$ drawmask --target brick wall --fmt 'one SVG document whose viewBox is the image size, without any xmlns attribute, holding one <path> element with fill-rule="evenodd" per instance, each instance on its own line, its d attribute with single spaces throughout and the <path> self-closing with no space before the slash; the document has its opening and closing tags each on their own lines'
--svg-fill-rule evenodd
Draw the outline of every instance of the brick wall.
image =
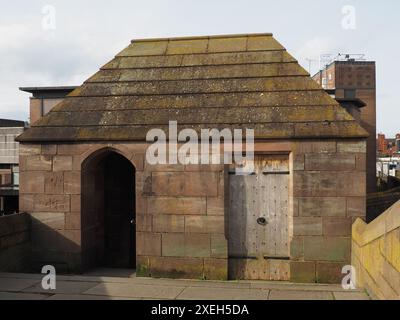
<svg viewBox="0 0 400 320">
<path fill-rule="evenodd" d="M 30 270 L 30 249 L 31 251 L 30 242 L 30 217 L 26 214 L 11 214 L 13 215 L 0 216 L 0 271 L 5 272 L 21 272 Z"/>
<path fill-rule="evenodd" d="M 359 219 L 353 224 L 352 240 L 352 264 L 355 268 L 356 274 L 356 285 L 361 288 L 366 288 L 373 297 L 381 299 L 400 299 L 400 200 L 371 223 L 367 224 Z"/>
</svg>

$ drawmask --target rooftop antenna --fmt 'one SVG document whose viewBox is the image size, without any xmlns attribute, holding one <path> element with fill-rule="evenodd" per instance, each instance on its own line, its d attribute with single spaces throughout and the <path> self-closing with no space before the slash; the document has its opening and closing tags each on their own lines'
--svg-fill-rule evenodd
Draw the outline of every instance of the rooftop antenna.
<svg viewBox="0 0 400 320">
<path fill-rule="evenodd" d="M 306 58 L 306 61 L 308 61 L 308 71 L 310 75 L 311 73 L 312 62 L 315 62 L 319 60 L 314 59 Z"/>
</svg>

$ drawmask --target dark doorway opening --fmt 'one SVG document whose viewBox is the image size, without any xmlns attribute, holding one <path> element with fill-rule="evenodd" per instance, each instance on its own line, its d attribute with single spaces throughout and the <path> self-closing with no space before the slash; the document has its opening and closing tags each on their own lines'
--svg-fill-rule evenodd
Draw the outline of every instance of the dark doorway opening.
<svg viewBox="0 0 400 320">
<path fill-rule="evenodd" d="M 135 188 L 135 169 L 131 162 L 117 152 L 111 151 L 106 151 L 92 157 L 83 163 L 82 174 L 82 213 L 81 217 L 82 241 L 82 265 L 84 270 L 95 267 L 128 268 L 135 268 L 136 259 Z"/>
</svg>

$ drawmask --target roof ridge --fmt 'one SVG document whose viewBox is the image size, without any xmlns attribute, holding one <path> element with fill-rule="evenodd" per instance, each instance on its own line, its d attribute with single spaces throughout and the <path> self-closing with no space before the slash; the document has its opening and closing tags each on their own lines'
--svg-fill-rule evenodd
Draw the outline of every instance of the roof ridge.
<svg viewBox="0 0 400 320">
<path fill-rule="evenodd" d="M 154 38 L 145 38 L 133 39 L 132 38 L 131 43 L 136 42 L 148 42 L 169 41 L 190 40 L 210 39 L 229 38 L 250 37 L 269 36 L 273 36 L 273 33 L 249 33 L 247 34 L 225 34 L 200 36 L 190 36 L 176 37 Z"/>
</svg>

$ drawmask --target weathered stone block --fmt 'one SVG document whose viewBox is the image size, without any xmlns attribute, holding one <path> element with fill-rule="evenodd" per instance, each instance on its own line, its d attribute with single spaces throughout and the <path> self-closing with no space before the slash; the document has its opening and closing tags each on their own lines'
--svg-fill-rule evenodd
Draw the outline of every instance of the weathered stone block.
<svg viewBox="0 0 400 320">
<path fill-rule="evenodd" d="M 335 153 L 336 151 L 336 142 L 334 141 L 302 141 L 294 144 L 294 150 L 297 153 L 309 154 L 310 153 Z"/>
<path fill-rule="evenodd" d="M 316 217 L 329 216 L 346 216 L 346 197 L 307 197 L 305 198 L 298 198 L 299 206 L 299 216 L 312 216 Z"/>
<path fill-rule="evenodd" d="M 153 231 L 158 232 L 184 232 L 184 216 L 180 215 L 155 215 L 153 221 Z"/>
<path fill-rule="evenodd" d="M 72 164 L 73 164 L 72 160 L 72 156 L 62 156 L 58 155 L 53 157 L 53 171 L 71 171 L 73 168 Z"/>
<path fill-rule="evenodd" d="M 60 232 L 62 233 L 63 239 L 64 242 L 68 242 L 68 246 L 66 251 L 71 253 L 76 252 L 80 252 L 81 250 L 81 230 L 61 230 Z"/>
<path fill-rule="evenodd" d="M 337 172 L 305 171 L 295 171 L 293 184 L 294 194 L 295 197 L 301 197 L 318 196 L 322 195 L 327 196 L 336 196 L 337 182 Z"/>
<path fill-rule="evenodd" d="M 151 277 L 150 261 L 150 257 L 144 256 L 137 256 L 136 259 L 136 273 L 137 277 Z"/>
<path fill-rule="evenodd" d="M 156 195 L 168 195 L 177 196 L 184 195 L 184 191 L 185 177 L 183 172 L 152 172 L 152 192 Z"/>
<path fill-rule="evenodd" d="M 290 255 L 291 259 L 295 260 L 300 259 L 304 256 L 304 241 L 302 237 L 293 237 L 290 243 Z"/>
<path fill-rule="evenodd" d="M 185 255 L 185 235 L 182 233 L 164 233 L 162 236 L 162 256 L 179 257 L 184 257 Z"/>
<path fill-rule="evenodd" d="M 304 154 L 302 154 L 296 153 L 293 158 L 293 170 L 298 171 L 306 170 L 305 169 L 305 158 Z"/>
<path fill-rule="evenodd" d="M 32 228 L 43 227 L 45 226 L 49 228 L 58 230 L 66 228 L 65 227 L 65 214 L 62 212 L 33 212 L 31 214 Z"/>
<path fill-rule="evenodd" d="M 19 146 L 19 152 L 20 156 L 21 156 L 40 155 L 41 151 L 41 145 L 39 144 L 30 144 L 20 143 Z"/>
<path fill-rule="evenodd" d="M 185 216 L 185 232 L 190 233 L 217 233 L 224 234 L 225 230 L 224 216 Z"/>
<path fill-rule="evenodd" d="M 169 278 L 194 279 L 203 279 L 203 259 L 199 258 L 188 258 L 166 257 L 150 257 L 151 275 L 152 277 Z"/>
<path fill-rule="evenodd" d="M 347 216 L 350 217 L 365 217 L 366 215 L 366 198 L 364 197 L 348 197 L 347 200 Z"/>
<path fill-rule="evenodd" d="M 71 195 L 71 212 L 80 212 L 81 210 L 81 195 Z"/>
<path fill-rule="evenodd" d="M 175 172 L 184 171 L 184 165 L 178 164 L 162 164 L 152 165 L 145 161 L 144 167 L 144 171 L 153 172 L 158 172 L 156 171 L 163 172 Z"/>
<path fill-rule="evenodd" d="M 21 172 L 20 175 L 20 194 L 29 193 L 33 194 L 37 194 L 44 193 L 45 189 L 44 187 L 45 185 L 45 173 L 43 172 Z"/>
<path fill-rule="evenodd" d="M 228 260 L 226 259 L 219 259 L 205 258 L 204 261 L 204 279 L 207 280 L 227 280 L 228 278 Z"/>
<path fill-rule="evenodd" d="M 41 154 L 44 155 L 55 155 L 57 152 L 57 145 L 51 144 L 42 144 L 41 147 Z"/>
<path fill-rule="evenodd" d="M 69 212 L 70 210 L 70 197 L 65 195 L 48 195 L 42 194 L 40 195 L 36 195 L 35 200 L 34 208 L 35 212 Z"/>
<path fill-rule="evenodd" d="M 72 212 L 68 213 L 65 213 L 65 229 L 74 230 L 80 230 L 81 228 L 81 214 L 78 212 Z"/>
<path fill-rule="evenodd" d="M 310 237 L 304 237 L 304 260 L 327 261 L 342 261 L 346 262 L 350 261 L 351 241 L 349 237 L 325 237 L 314 236 Z"/>
<path fill-rule="evenodd" d="M 184 172 L 184 194 L 187 196 L 218 196 L 218 172 Z"/>
<path fill-rule="evenodd" d="M 334 284 L 337 283 L 341 283 L 342 280 L 345 275 L 346 274 L 342 274 L 342 268 L 345 264 L 341 263 L 321 262 L 317 262 L 316 266 L 317 282 L 320 283 L 330 283 Z"/>
<path fill-rule="evenodd" d="M 359 171 L 366 171 L 366 154 L 362 153 L 357 153 L 356 156 L 356 170 Z"/>
<path fill-rule="evenodd" d="M 68 172 L 64 172 L 64 193 L 67 194 L 80 194 L 81 192 L 81 172 L 79 171 L 66 171 Z"/>
<path fill-rule="evenodd" d="M 322 218 L 318 217 L 294 217 L 293 220 L 293 232 L 294 236 L 305 236 L 322 235 Z"/>
<path fill-rule="evenodd" d="M 37 156 L 29 156 L 25 157 L 24 165 L 24 169 L 27 171 L 51 171 L 52 169 L 52 158 L 51 156 L 43 155 Z"/>
<path fill-rule="evenodd" d="M 351 231 L 352 219 L 350 218 L 327 217 L 326 217 L 322 218 L 323 234 L 325 236 L 351 236 Z"/>
<path fill-rule="evenodd" d="M 24 194 L 20 194 L 19 197 L 19 208 L 20 212 L 32 212 L 34 209 L 34 195 Z"/>
<path fill-rule="evenodd" d="M 212 164 L 208 165 L 200 164 L 191 164 L 189 165 L 185 165 L 184 168 L 185 171 L 194 172 L 203 172 L 212 171 L 210 172 L 223 171 L 224 169 L 224 165 L 218 164 Z"/>
<path fill-rule="evenodd" d="M 210 236 L 207 234 L 185 234 L 185 256 L 190 257 L 210 257 L 211 255 L 210 242 Z"/>
<path fill-rule="evenodd" d="M 61 172 L 47 172 L 45 175 L 45 193 L 48 194 L 63 194 L 64 190 L 64 184 L 63 173 Z"/>
<path fill-rule="evenodd" d="M 136 214 L 136 230 L 139 231 L 151 232 L 152 231 L 158 232 L 158 230 L 153 229 L 153 216 L 151 215 Z"/>
<path fill-rule="evenodd" d="M 312 283 L 316 281 L 316 271 L 315 262 L 307 262 L 291 261 L 290 264 L 290 278 L 291 282 L 302 283 Z"/>
<path fill-rule="evenodd" d="M 337 153 L 331 154 L 328 153 L 324 154 L 305 154 L 305 170 L 328 171 L 350 171 L 356 169 L 356 162 L 355 155 L 351 154 L 343 154 Z"/>
<path fill-rule="evenodd" d="M 366 151 L 366 142 L 364 141 L 338 141 L 337 146 L 337 152 L 342 153 L 365 153 Z"/>
<path fill-rule="evenodd" d="M 338 185 L 337 194 L 339 196 L 361 196 L 359 197 L 365 196 L 366 192 L 366 176 L 365 172 L 352 172 L 351 174 L 344 172 L 338 172 L 337 177 L 337 181 Z"/>
<path fill-rule="evenodd" d="M 179 257 L 210 257 L 210 239 L 209 235 L 205 234 L 191 234 L 191 235 L 180 233 L 164 233 L 162 236 L 162 256 Z"/>
<path fill-rule="evenodd" d="M 164 197 L 152 197 L 148 199 L 148 213 L 153 214 L 173 214 L 196 215 L 206 215 L 206 198 L 196 198 L 188 197 L 184 198 Z"/>
<path fill-rule="evenodd" d="M 161 256 L 161 234 L 156 233 L 144 232 L 136 232 L 136 241 L 137 255 L 160 256 Z"/>
<path fill-rule="evenodd" d="M 142 171 L 144 170 L 144 166 L 145 156 L 144 154 L 134 154 L 130 160 L 133 164 L 135 168 L 136 171 Z"/>
<path fill-rule="evenodd" d="M 222 197 L 207 197 L 207 215 L 213 216 L 214 215 L 224 215 L 225 211 L 224 198 Z"/>
<path fill-rule="evenodd" d="M 228 256 L 228 241 L 225 236 L 224 234 L 212 234 L 211 237 L 211 256 L 217 258 L 227 258 Z"/>
<path fill-rule="evenodd" d="M 65 155 L 69 156 L 74 155 L 78 155 L 82 154 L 86 151 L 90 149 L 91 145 L 89 144 L 84 144 L 80 143 L 78 144 L 59 144 L 58 147 L 57 154 L 60 155 Z"/>
</svg>

